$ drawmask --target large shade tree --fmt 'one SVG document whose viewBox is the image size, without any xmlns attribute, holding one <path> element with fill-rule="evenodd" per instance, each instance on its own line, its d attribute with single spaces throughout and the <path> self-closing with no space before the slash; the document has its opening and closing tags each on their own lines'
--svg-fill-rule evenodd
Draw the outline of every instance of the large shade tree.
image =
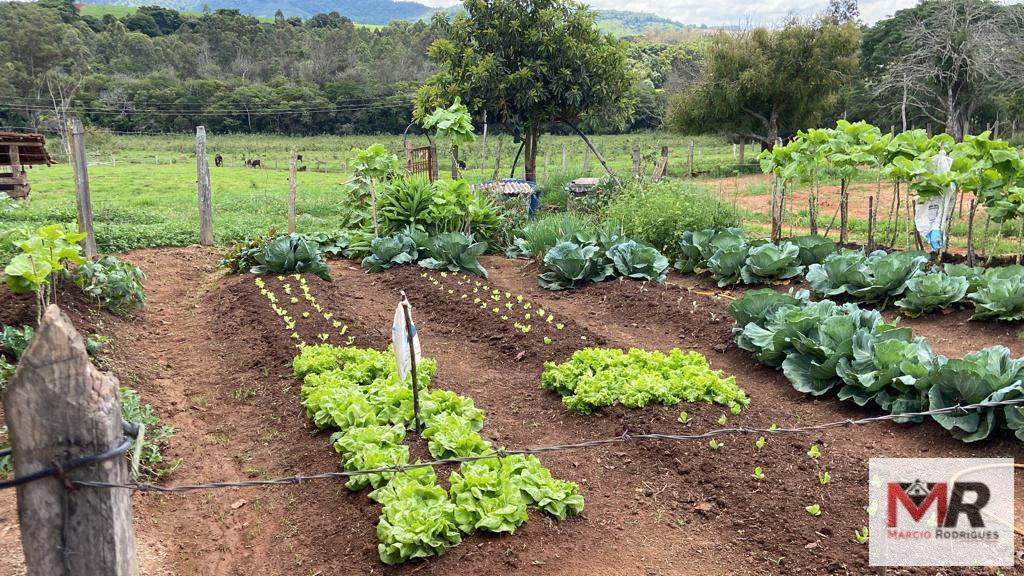
<svg viewBox="0 0 1024 576">
<path fill-rule="evenodd" d="M 908 128 L 908 118 L 921 118 L 944 127 L 945 131 L 959 141 L 986 107 L 1013 108 L 999 97 L 1024 92 L 1024 9 L 1019 5 L 1005 5 L 989 0 L 927 0 L 915 7 L 897 12 L 893 18 L 880 22 L 866 31 L 862 50 L 864 57 L 864 81 L 868 95 L 879 108 L 898 111 L 898 118 L 904 129 Z"/>
<path fill-rule="evenodd" d="M 451 20 L 443 23 L 444 35 L 430 47 L 430 55 L 439 70 L 417 92 L 414 112 L 419 119 L 440 107 L 447 107 L 458 97 L 477 115 L 487 114 L 488 121 L 502 124 L 523 142 L 526 179 L 535 180 L 539 139 L 553 123 L 563 122 L 575 127 L 585 121 L 590 127 L 623 127 L 634 112 L 636 79 L 628 66 L 626 48 L 622 42 L 598 31 L 592 11 L 573 0 L 464 0 L 462 11 Z"/>
<path fill-rule="evenodd" d="M 777 29 L 759 28 L 740 34 L 722 32 L 710 39 L 702 79 L 692 87 L 674 98 L 669 115 L 671 124 L 680 131 L 727 131 L 770 147 L 780 135 L 787 135 L 818 123 L 823 115 L 833 110 L 840 92 L 848 83 L 857 66 L 857 52 L 860 33 L 853 21 L 838 24 L 829 16 L 808 22 L 790 20 Z"/>
</svg>

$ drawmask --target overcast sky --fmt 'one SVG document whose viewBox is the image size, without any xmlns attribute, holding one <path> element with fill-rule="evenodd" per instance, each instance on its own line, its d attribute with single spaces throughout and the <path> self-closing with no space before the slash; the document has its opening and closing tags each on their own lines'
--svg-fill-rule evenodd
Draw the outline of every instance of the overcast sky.
<svg viewBox="0 0 1024 576">
<path fill-rule="evenodd" d="M 731 0 L 587 0 L 588 4 L 598 9 L 618 9 L 652 13 L 687 24 L 727 25 L 772 24 L 790 14 L 811 15 L 822 11 L 827 4 L 827 0 L 802 1 L 796 0 L 763 0 L 759 1 Z M 897 10 L 915 5 L 917 0 L 860 0 L 861 19 L 868 24 L 873 23 L 890 15 Z M 433 6 L 450 6 L 456 4 L 458 0 L 418 0 Z"/>
</svg>

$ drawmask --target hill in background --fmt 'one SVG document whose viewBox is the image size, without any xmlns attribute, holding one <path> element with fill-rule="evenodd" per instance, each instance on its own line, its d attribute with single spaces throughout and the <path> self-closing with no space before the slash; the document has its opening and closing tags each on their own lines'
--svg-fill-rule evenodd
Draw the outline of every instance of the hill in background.
<svg viewBox="0 0 1024 576">
<path fill-rule="evenodd" d="M 383 25 L 396 20 L 413 20 L 429 18 L 436 10 L 418 2 L 399 0 L 188 0 L 94 0 L 83 6 L 82 13 L 100 16 L 108 13 L 120 17 L 141 6 L 155 5 L 186 12 L 200 12 L 204 10 L 237 9 L 244 14 L 261 17 L 272 17 L 279 8 L 286 17 L 296 16 L 306 19 L 318 13 L 337 12 L 358 24 Z M 609 10 L 598 11 L 597 24 L 603 31 L 620 36 L 640 35 L 651 32 L 680 31 L 695 29 L 678 22 L 647 13 Z"/>
</svg>

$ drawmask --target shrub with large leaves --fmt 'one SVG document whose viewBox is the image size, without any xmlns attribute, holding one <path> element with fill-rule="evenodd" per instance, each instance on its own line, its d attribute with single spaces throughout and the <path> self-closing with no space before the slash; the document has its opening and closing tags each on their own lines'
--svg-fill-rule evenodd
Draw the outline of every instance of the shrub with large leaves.
<svg viewBox="0 0 1024 576">
<path fill-rule="evenodd" d="M 745 284 L 755 284 L 773 280 L 782 280 L 797 276 L 803 272 L 804 268 L 799 259 L 800 249 L 797 245 L 789 242 L 783 242 L 779 244 L 766 243 L 750 248 L 745 263 L 741 269 L 741 276 Z"/>
<path fill-rule="evenodd" d="M 664 283 L 667 276 L 668 264 L 668 259 L 657 250 L 651 247 L 629 240 L 614 245 L 606 251 L 606 256 L 613 264 L 617 275 L 637 279 L 644 279 Z"/>
<path fill-rule="evenodd" d="M 1024 267 L 1017 265 L 986 270 L 981 280 L 981 286 L 968 296 L 974 303 L 976 312 L 970 319 L 975 320 L 992 318 L 1008 321 L 1024 320 Z"/>
<path fill-rule="evenodd" d="M 415 262 L 419 254 L 416 243 L 411 236 L 404 234 L 396 234 L 392 236 L 376 238 L 371 241 L 370 248 L 371 254 L 363 259 L 361 263 L 362 267 L 370 272 L 380 272 L 396 265 L 406 264 Z"/>
<path fill-rule="evenodd" d="M 291 234 L 279 236 L 264 244 L 255 256 L 258 265 L 252 268 L 251 272 L 259 274 L 267 272 L 280 274 L 289 272 L 310 273 L 330 282 L 330 272 L 328 267 L 321 257 L 316 243 L 310 241 L 298 234 Z"/>
<path fill-rule="evenodd" d="M 87 295 L 95 299 L 105 308 L 119 314 L 142 308 L 145 303 L 145 295 L 142 282 L 147 278 L 141 269 L 114 256 L 109 255 L 94 261 L 89 261 L 77 266 L 66 272 L 67 277 Z"/>
<path fill-rule="evenodd" d="M 969 281 L 966 277 L 951 276 L 942 271 L 918 275 L 910 279 L 907 283 L 904 297 L 895 303 L 907 316 L 917 317 L 936 310 L 945 309 L 963 300 L 969 287 Z"/>
<path fill-rule="evenodd" d="M 431 239 L 430 257 L 420 261 L 418 265 L 430 269 L 447 270 L 455 272 L 465 272 L 487 278 L 487 273 L 477 259 L 486 251 L 487 246 L 486 242 L 476 242 L 472 236 L 456 232 L 452 233 L 441 234 Z"/>
<path fill-rule="evenodd" d="M 545 253 L 544 262 L 546 271 L 539 276 L 539 286 L 551 290 L 559 290 L 576 287 L 586 282 L 600 282 L 609 277 L 613 271 L 613 266 L 600 256 L 600 247 L 593 245 L 581 246 L 572 242 L 561 242 Z"/>
</svg>

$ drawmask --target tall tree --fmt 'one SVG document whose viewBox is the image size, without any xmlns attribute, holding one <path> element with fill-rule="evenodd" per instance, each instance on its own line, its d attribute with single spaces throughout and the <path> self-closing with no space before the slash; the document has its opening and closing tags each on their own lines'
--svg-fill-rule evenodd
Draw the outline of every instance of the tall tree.
<svg viewBox="0 0 1024 576">
<path fill-rule="evenodd" d="M 443 25 L 445 34 L 431 46 L 429 54 L 440 70 L 419 89 L 416 99 L 415 113 L 418 119 L 440 107 L 448 107 L 459 96 L 472 112 L 486 113 L 491 121 L 503 124 L 523 141 L 526 179 L 535 180 L 539 139 L 552 123 L 562 121 L 574 126 L 585 120 L 591 126 L 621 127 L 631 118 L 634 109 L 636 80 L 627 63 L 624 43 L 597 31 L 592 10 L 572 0 L 464 0 L 464 11 Z"/>
<path fill-rule="evenodd" d="M 927 0 L 915 8 L 900 12 L 890 21 L 878 23 L 865 37 L 865 54 L 869 51 L 876 66 L 867 80 L 869 93 L 877 99 L 899 110 L 905 128 L 908 115 L 922 116 L 943 126 L 948 134 L 961 141 L 977 112 L 996 95 L 1024 91 L 1024 37 L 1020 33 L 1024 25 L 1024 10 L 1019 5 L 1005 6 L 989 0 Z"/>
<path fill-rule="evenodd" d="M 679 131 L 727 131 L 770 147 L 780 135 L 794 134 L 796 130 L 817 124 L 822 115 L 832 110 L 839 94 L 857 68 L 857 52 L 861 32 L 852 21 L 838 25 L 827 17 L 804 23 L 795 19 L 776 29 L 758 28 L 742 34 L 719 33 L 710 39 L 702 79 L 692 87 L 674 98 L 669 112 L 670 122 Z"/>
</svg>

